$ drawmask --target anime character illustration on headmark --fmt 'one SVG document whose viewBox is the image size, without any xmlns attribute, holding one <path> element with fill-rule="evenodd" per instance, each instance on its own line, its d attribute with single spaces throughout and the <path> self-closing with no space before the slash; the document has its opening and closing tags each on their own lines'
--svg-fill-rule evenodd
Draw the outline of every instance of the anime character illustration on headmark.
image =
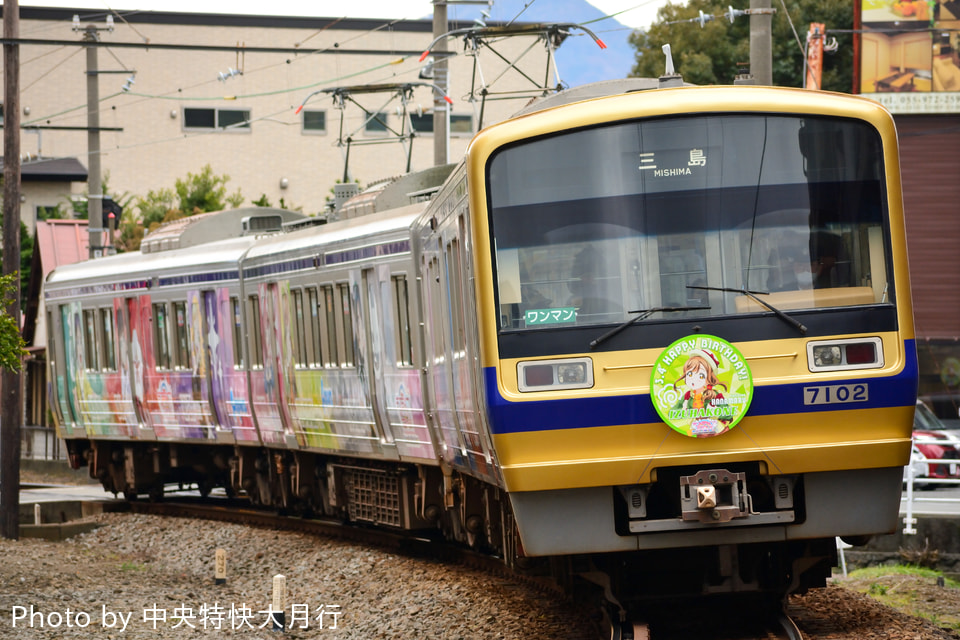
<svg viewBox="0 0 960 640">
<path fill-rule="evenodd" d="M 752 376 L 743 356 L 728 342 L 712 336 L 698 336 L 679 340 L 663 351 L 655 364 L 651 382 L 651 395 L 656 411 L 667 425 L 684 435 L 691 437 L 712 437 L 728 432 L 745 414 L 752 398 Z"/>
</svg>

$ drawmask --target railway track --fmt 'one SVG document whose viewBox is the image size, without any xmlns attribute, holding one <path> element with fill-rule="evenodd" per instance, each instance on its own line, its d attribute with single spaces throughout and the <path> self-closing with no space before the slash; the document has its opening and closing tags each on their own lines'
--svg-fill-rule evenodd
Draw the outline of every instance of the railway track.
<svg viewBox="0 0 960 640">
<path fill-rule="evenodd" d="M 520 571 L 513 571 L 498 558 L 451 544 L 439 538 L 345 524 L 337 519 L 317 517 L 304 518 L 254 509 L 240 499 L 218 499 L 214 498 L 182 499 L 153 502 L 133 501 L 129 503 L 131 512 L 158 516 L 196 518 L 316 535 L 383 548 L 392 551 L 452 563 L 456 563 L 528 585 L 546 594 L 565 597 L 563 590 L 555 581 Z"/>
<path fill-rule="evenodd" d="M 670 608 L 670 613 L 665 615 L 661 612 L 652 622 L 627 621 L 607 625 L 603 637 L 612 640 L 689 640 L 694 637 L 698 640 L 803 640 L 803 636 L 795 622 L 786 614 L 769 605 L 755 609 L 745 610 L 732 599 L 727 609 L 718 610 L 710 606 L 703 606 L 700 601 L 691 601 L 690 606 L 682 609 Z"/>
<path fill-rule="evenodd" d="M 129 502 L 131 512 L 140 514 L 210 520 L 262 528 L 297 532 L 377 547 L 394 552 L 450 563 L 455 563 L 534 588 L 545 596 L 569 599 L 572 607 L 593 607 L 573 596 L 555 581 L 547 577 L 510 569 L 499 558 L 449 544 L 441 539 L 349 525 L 334 519 L 297 517 L 259 510 L 239 499 L 205 499 L 180 498 L 156 502 Z M 670 608 L 644 621 L 645 617 L 621 620 L 598 612 L 588 616 L 597 620 L 597 636 L 603 640 L 736 640 L 804 640 L 794 621 L 775 606 L 742 598 L 724 601 L 719 607 L 703 605 L 699 599 L 689 601 L 687 608 Z"/>
</svg>

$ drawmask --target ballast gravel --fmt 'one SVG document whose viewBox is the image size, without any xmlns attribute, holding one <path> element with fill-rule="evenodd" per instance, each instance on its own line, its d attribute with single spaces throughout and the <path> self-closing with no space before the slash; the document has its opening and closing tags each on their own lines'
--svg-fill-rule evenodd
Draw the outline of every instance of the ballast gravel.
<svg viewBox="0 0 960 640">
<path fill-rule="evenodd" d="M 24 638 L 158 640 L 173 638 L 361 638 L 594 638 L 592 625 L 566 603 L 527 587 L 460 566 L 396 554 L 377 548 L 296 533 L 205 521 L 130 514 L 105 514 L 94 517 L 102 527 L 62 542 L 0 540 L 0 638 Z M 282 632 L 274 629 L 281 617 L 273 614 L 274 578 L 284 576 Z M 217 548 L 227 551 L 226 582 L 217 586 L 215 560 Z"/>
<path fill-rule="evenodd" d="M 101 527 L 63 542 L 0 540 L 0 638 L 152 640 L 179 638 L 333 638 L 356 639 L 387 638 L 469 639 L 596 638 L 594 622 L 576 605 L 528 586 L 467 568 L 360 545 L 303 534 L 206 521 L 117 513 L 93 517 Z M 925 621 L 901 613 L 844 588 L 832 587 L 790 600 L 790 613 L 799 621 L 806 640 L 858 640 L 875 637 L 903 640 L 960 638 Z M 225 584 L 216 584 L 215 556 L 217 548 L 227 551 Z M 282 616 L 272 614 L 277 575 L 284 576 Z"/>
</svg>

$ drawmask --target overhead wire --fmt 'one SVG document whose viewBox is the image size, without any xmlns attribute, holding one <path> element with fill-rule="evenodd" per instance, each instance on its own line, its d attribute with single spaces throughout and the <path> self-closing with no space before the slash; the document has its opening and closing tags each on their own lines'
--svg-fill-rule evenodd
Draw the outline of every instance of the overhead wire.
<svg viewBox="0 0 960 640">
<path fill-rule="evenodd" d="M 231 100 L 274 95 L 308 89 L 321 85 L 324 81 L 277 91 L 260 93 L 218 97 L 200 96 L 192 98 L 169 97 L 174 92 L 180 93 L 186 90 L 190 90 L 217 82 L 216 78 L 208 81 L 203 81 L 187 87 L 181 87 L 164 94 L 151 94 L 128 92 L 121 92 L 131 95 L 138 95 L 146 100 L 159 99 L 208 101 L 213 100 Z M 302 60 L 308 60 L 311 55 L 323 53 L 338 49 L 343 44 L 349 43 L 400 23 L 408 20 L 408 18 L 401 18 L 388 21 L 371 30 L 365 31 L 327 47 L 307 52 L 300 58 L 287 59 L 282 62 L 273 63 L 252 69 L 245 74 L 257 73 Z M 34 123 L 58 117 L 86 107 L 85 103 L 76 107 L 33 119 L 28 123 Z M 385 66 L 405 61 L 407 57 L 402 57 L 398 59 L 344 76 L 346 78 L 377 70 Z M 116 93 L 101 99 L 101 103 L 120 94 Z M 125 65 L 118 59 L 121 65 Z"/>
<path fill-rule="evenodd" d="M 42 80 L 76 55 L 80 53 L 80 48 L 72 52 L 66 57 L 49 69 L 40 75 L 32 82 L 19 89 L 21 94 Z"/>
</svg>

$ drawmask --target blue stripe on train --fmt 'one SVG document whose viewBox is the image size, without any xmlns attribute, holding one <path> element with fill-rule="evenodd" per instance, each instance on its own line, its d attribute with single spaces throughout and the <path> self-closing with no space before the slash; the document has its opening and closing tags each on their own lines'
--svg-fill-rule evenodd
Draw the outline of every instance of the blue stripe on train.
<svg viewBox="0 0 960 640">
<path fill-rule="evenodd" d="M 486 391 L 492 433 L 497 434 L 603 426 L 656 423 L 662 421 L 655 410 L 648 394 L 525 402 L 509 402 L 498 393 L 495 367 L 485 369 Z M 859 409 L 913 406 L 916 398 L 918 375 L 915 341 L 905 341 L 906 365 L 899 375 L 881 378 L 854 378 L 818 383 L 808 381 L 801 383 L 757 387 L 747 416 L 833 411 L 844 408 Z M 840 404 L 804 405 L 804 387 L 839 385 L 868 384 L 868 401 Z"/>
</svg>

